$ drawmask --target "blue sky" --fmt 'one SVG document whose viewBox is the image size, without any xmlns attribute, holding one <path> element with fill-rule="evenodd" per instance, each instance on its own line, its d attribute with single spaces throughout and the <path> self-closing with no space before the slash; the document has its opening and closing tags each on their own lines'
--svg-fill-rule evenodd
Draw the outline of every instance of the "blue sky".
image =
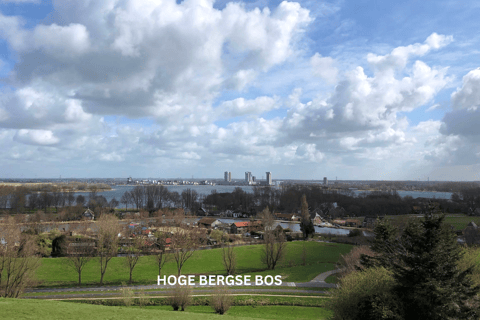
<svg viewBox="0 0 480 320">
<path fill-rule="evenodd" d="M 346 1 L 307 1 L 288 2 L 263 0 L 238 2 L 203 0 L 74 0 L 68 1 L 0 0 L 0 147 L 0 178 L 31 177 L 189 177 L 222 178 L 225 170 L 240 179 L 247 170 L 260 177 L 270 170 L 275 179 L 320 179 L 324 177 L 344 179 L 430 180 L 480 180 L 480 68 L 479 5 L 474 1 Z"/>
</svg>

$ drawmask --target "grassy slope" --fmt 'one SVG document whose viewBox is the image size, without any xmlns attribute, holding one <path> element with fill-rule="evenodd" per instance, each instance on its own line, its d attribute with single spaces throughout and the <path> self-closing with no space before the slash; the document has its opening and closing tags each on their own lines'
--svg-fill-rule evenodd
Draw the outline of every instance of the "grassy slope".
<svg viewBox="0 0 480 320">
<path fill-rule="evenodd" d="M 117 320 L 128 319 L 157 319 L 161 318 L 172 319 L 211 319 L 217 317 L 212 314 L 204 314 L 185 312 L 179 312 L 134 308 L 97 306 L 53 301 L 38 301 L 10 299 L 0 299 L 1 318 L 6 319 L 33 319 L 37 320 L 56 319 L 87 319 L 91 320 L 102 319 L 113 319 Z M 251 318 L 239 318 L 226 316 L 221 319 L 253 319 Z"/>
<path fill-rule="evenodd" d="M 287 320 L 306 319 L 326 319 L 333 314 L 332 312 L 324 308 L 304 307 L 280 306 L 263 306 L 254 308 L 250 306 L 237 306 L 231 308 L 226 314 L 226 316 L 232 316 L 238 319 L 241 317 L 246 317 L 266 319 L 283 319 Z M 187 309 L 188 312 L 207 314 L 214 315 L 213 310 L 207 306 L 192 306 Z M 162 310 L 171 310 L 171 306 L 160 306 L 156 307 L 147 307 L 147 309 Z"/>
<path fill-rule="evenodd" d="M 235 251 L 237 255 L 237 274 L 250 274 L 275 275 L 280 274 L 285 276 L 284 281 L 302 282 L 311 280 L 321 272 L 332 270 L 340 255 L 350 252 L 352 245 L 311 242 L 305 243 L 307 252 L 307 265 L 301 267 L 303 242 L 290 242 L 287 246 L 287 252 L 282 264 L 272 271 L 265 271 L 265 267 L 260 260 L 262 245 L 236 247 Z M 42 265 L 36 273 L 43 286 L 64 285 L 75 285 L 78 277 L 75 271 L 65 264 L 64 258 L 43 258 Z M 182 270 L 182 274 L 225 274 L 221 259 L 221 249 L 197 251 L 191 259 L 186 262 Z M 155 283 L 158 272 L 153 256 L 146 256 L 141 258 L 134 271 L 134 282 L 149 284 Z M 125 258 L 113 258 L 109 264 L 105 277 L 106 284 L 118 284 L 128 281 L 128 270 L 124 263 Z M 82 284 L 93 285 L 99 283 L 99 267 L 96 260 L 91 260 L 82 273 Z M 167 275 L 176 274 L 175 261 L 169 261 L 161 272 Z"/>
<path fill-rule="evenodd" d="M 87 319 L 91 320 L 102 319 L 113 319 L 117 320 L 128 319 L 157 319 L 161 318 L 170 319 L 213 319 L 217 318 L 226 320 L 231 319 L 288 319 L 326 319 L 332 312 L 322 308 L 281 306 L 243 307 L 233 307 L 228 311 L 226 315 L 216 315 L 210 307 L 191 307 L 185 312 L 172 312 L 170 307 L 165 306 L 157 307 L 138 308 L 134 307 L 111 307 L 74 303 L 61 302 L 57 301 L 9 299 L 0 299 L 1 319 L 33 319 L 37 320 L 56 319 Z"/>
</svg>

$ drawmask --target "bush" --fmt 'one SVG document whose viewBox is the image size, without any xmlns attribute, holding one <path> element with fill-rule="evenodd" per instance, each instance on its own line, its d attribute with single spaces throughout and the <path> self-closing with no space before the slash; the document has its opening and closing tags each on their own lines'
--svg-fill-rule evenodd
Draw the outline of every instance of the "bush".
<svg viewBox="0 0 480 320">
<path fill-rule="evenodd" d="M 350 237 L 354 237 L 361 236 L 363 235 L 361 230 L 357 229 L 354 229 L 350 231 L 348 236 Z"/>
<path fill-rule="evenodd" d="M 340 288 L 333 292 L 331 301 L 327 302 L 328 308 L 334 312 L 333 320 L 342 319 L 342 320 L 359 319 L 399 319 L 399 307 L 392 291 L 395 283 L 391 272 L 383 268 L 371 268 L 364 271 L 355 271 L 347 275 L 341 279 Z"/>
<path fill-rule="evenodd" d="M 211 296 L 210 301 L 210 306 L 214 309 L 216 313 L 223 315 L 225 312 L 229 310 L 229 309 L 233 303 L 233 299 L 227 287 L 217 287 L 215 290 L 214 294 Z"/>
<path fill-rule="evenodd" d="M 174 311 L 178 311 L 180 309 L 181 311 L 185 311 L 187 306 L 191 305 L 192 299 L 192 295 L 191 288 L 187 286 L 182 286 L 178 285 L 177 284 L 170 294 L 169 299 L 169 303 L 173 308 Z"/>
<path fill-rule="evenodd" d="M 337 268 L 342 270 L 340 273 L 341 276 L 344 276 L 358 269 L 362 269 L 361 260 L 362 255 L 374 256 L 374 252 L 367 246 L 355 246 L 349 253 L 345 255 L 341 255 L 338 263 Z"/>
<path fill-rule="evenodd" d="M 124 305 L 128 307 L 132 305 L 133 304 L 134 294 L 133 290 L 130 288 L 125 286 L 124 282 L 123 285 L 123 287 L 121 289 L 122 300 Z"/>
</svg>

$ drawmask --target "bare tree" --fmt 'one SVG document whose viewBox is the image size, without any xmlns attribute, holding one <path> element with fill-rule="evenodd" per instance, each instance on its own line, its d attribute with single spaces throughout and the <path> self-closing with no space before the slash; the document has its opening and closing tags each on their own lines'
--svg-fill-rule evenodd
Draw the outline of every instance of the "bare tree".
<svg viewBox="0 0 480 320">
<path fill-rule="evenodd" d="M 128 204 L 132 203 L 132 199 L 131 195 L 129 191 L 125 191 L 120 200 L 121 203 L 125 205 L 125 210 L 126 212 L 128 208 Z"/>
<path fill-rule="evenodd" d="M 171 238 L 171 244 L 172 254 L 177 266 L 178 276 L 182 275 L 181 274 L 181 270 L 186 261 L 193 255 L 195 251 L 198 247 L 199 238 L 198 231 L 196 230 L 177 229 L 177 232 L 174 233 Z"/>
<path fill-rule="evenodd" d="M 118 234 L 120 230 L 119 224 L 117 218 L 113 215 L 103 214 L 97 222 L 98 234 L 97 252 L 101 275 L 100 281 L 100 285 L 103 285 L 103 280 L 108 264 L 111 259 L 117 255 L 118 245 Z"/>
<path fill-rule="evenodd" d="M 228 275 L 232 275 L 235 274 L 236 268 L 236 255 L 234 251 L 234 247 L 232 245 L 228 244 L 222 247 L 222 261 Z"/>
<path fill-rule="evenodd" d="M 278 263 L 283 257 L 285 253 L 286 243 L 284 234 L 281 231 L 277 236 L 273 229 L 273 224 L 274 220 L 273 217 L 269 211 L 268 207 L 263 210 L 261 214 L 264 227 L 264 246 L 261 258 L 263 263 L 267 265 L 267 269 L 273 270 Z"/>
<path fill-rule="evenodd" d="M 78 276 L 78 285 L 81 286 L 81 275 L 84 268 L 87 263 L 93 258 L 94 250 L 94 241 L 75 241 L 73 242 L 67 243 L 67 255 L 66 264 L 72 268 L 77 272 Z"/>
<path fill-rule="evenodd" d="M 158 268 L 158 273 L 159 277 L 161 275 L 161 271 L 166 262 L 170 260 L 170 255 L 166 253 L 167 241 L 167 235 L 163 233 L 157 232 L 155 241 L 152 249 L 155 250 L 155 260 L 157 264 Z"/>
<path fill-rule="evenodd" d="M 145 240 L 140 235 L 133 238 L 129 246 L 128 245 L 125 251 L 126 256 L 125 257 L 125 262 L 127 266 L 129 269 L 129 283 L 131 284 L 133 281 L 132 277 L 133 275 L 133 271 L 139 260 L 143 252 L 143 244 Z"/>
<path fill-rule="evenodd" d="M 29 284 L 30 286 L 34 280 L 36 270 L 40 264 L 40 259 L 35 254 L 37 250 L 34 239 L 26 235 L 22 235 L 19 228 L 15 223 L 13 218 L 8 218 L 6 222 L 0 225 L 0 259 L 0 296 L 12 298 L 17 298 Z"/>
</svg>

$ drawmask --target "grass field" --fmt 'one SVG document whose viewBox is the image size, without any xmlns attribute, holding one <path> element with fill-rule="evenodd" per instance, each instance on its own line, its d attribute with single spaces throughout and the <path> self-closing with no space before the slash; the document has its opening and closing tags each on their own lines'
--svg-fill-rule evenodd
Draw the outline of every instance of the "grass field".
<svg viewBox="0 0 480 320">
<path fill-rule="evenodd" d="M 448 224 L 452 225 L 455 229 L 456 230 L 462 230 L 466 227 L 468 223 L 472 221 L 476 223 L 478 225 L 480 225 L 480 217 L 470 216 L 463 214 L 447 214 L 445 217 L 445 222 Z M 406 221 L 408 218 L 417 217 L 420 215 L 398 215 L 396 216 L 387 216 L 387 218 L 393 220 L 393 221 L 397 220 L 402 220 Z"/>
<path fill-rule="evenodd" d="M 16 299 L 0 299 L 0 308 L 1 312 L 0 317 L 3 319 L 33 319 L 37 320 L 66 319 L 87 319 L 91 320 L 104 319 L 113 319 L 117 320 L 130 319 L 160 319 L 158 318 L 171 319 L 234 319 L 238 320 L 245 319 L 325 319 L 332 314 L 330 311 L 323 308 L 284 306 L 255 306 L 257 307 L 246 306 L 232 307 L 224 316 L 216 315 L 211 308 L 206 306 L 190 307 L 184 312 L 178 312 L 170 311 L 171 307 L 164 306 L 140 308 L 136 307 L 111 307 L 85 304 L 43 300 L 39 301 Z"/>
<path fill-rule="evenodd" d="M 235 248 L 237 259 L 237 274 L 282 275 L 285 282 L 305 282 L 311 280 L 320 273 L 334 269 L 335 265 L 341 254 L 348 253 L 353 246 L 344 244 L 322 243 L 310 241 L 305 243 L 307 253 L 306 266 L 301 265 L 302 258 L 303 242 L 288 242 L 285 257 L 280 265 L 274 270 L 266 270 L 260 259 L 263 245 L 244 246 Z M 37 276 L 41 286 L 76 286 L 78 279 L 77 273 L 65 264 L 65 258 L 43 258 L 41 267 L 37 271 Z M 221 259 L 221 249 L 206 250 L 198 251 L 185 263 L 181 274 L 225 274 Z M 156 283 L 158 269 L 152 256 L 143 256 L 134 270 L 134 281 L 138 284 L 151 284 Z M 105 277 L 105 283 L 112 285 L 128 281 L 128 270 L 125 264 L 125 258 L 117 257 L 110 261 Z M 86 266 L 82 274 L 82 285 L 97 285 L 100 277 L 98 261 L 92 259 Z M 167 263 L 161 273 L 167 275 L 176 274 L 176 266 L 174 260 Z"/>
</svg>

